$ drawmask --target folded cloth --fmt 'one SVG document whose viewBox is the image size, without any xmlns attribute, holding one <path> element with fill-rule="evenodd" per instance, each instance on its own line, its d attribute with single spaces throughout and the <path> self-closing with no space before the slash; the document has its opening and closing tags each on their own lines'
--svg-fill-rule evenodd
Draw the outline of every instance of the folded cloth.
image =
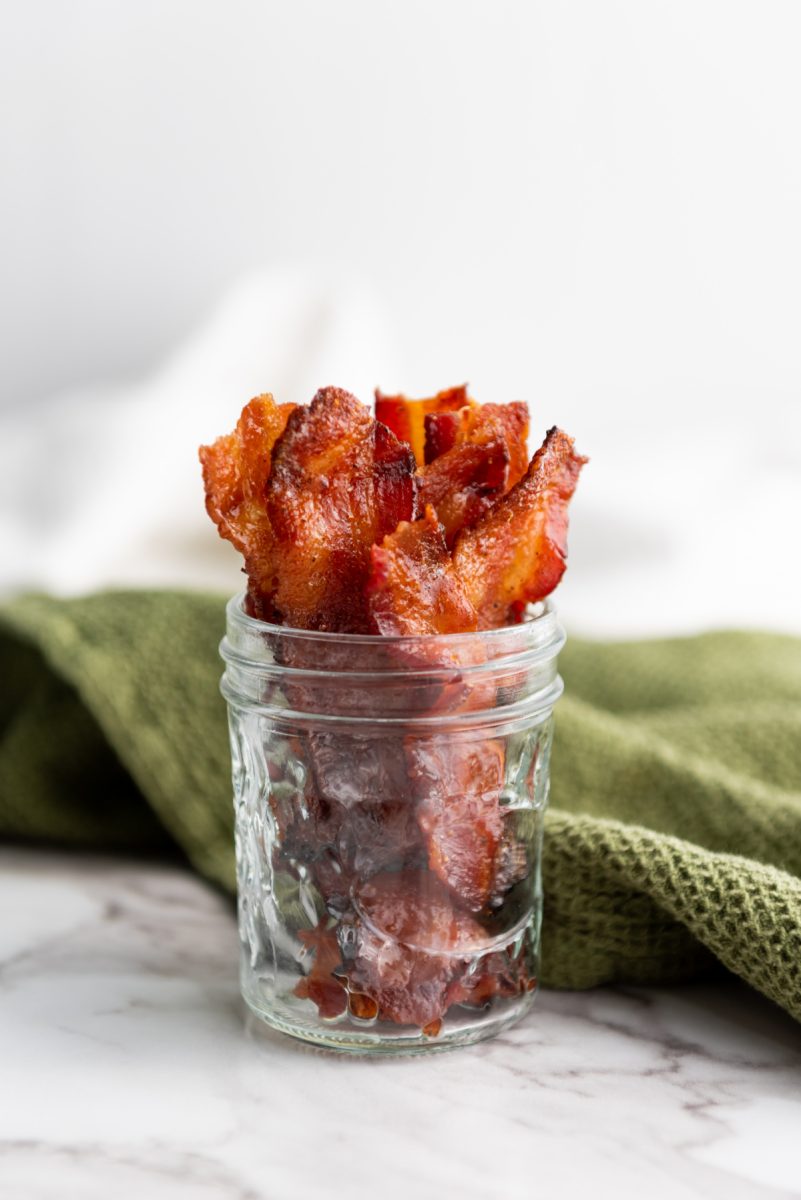
<svg viewBox="0 0 801 1200">
<path fill-rule="evenodd" d="M 568 691 L 557 707 L 551 798 L 544 853 L 543 983 L 581 989 L 606 982 L 661 983 L 689 977 L 718 961 L 801 1019 L 801 640 L 772 634 L 724 633 L 679 639 L 621 644 L 569 643 L 560 660 Z M 172 592 L 111 592 L 70 600 L 30 596 L 0 605 L 0 835 L 117 849 L 179 847 L 200 874 L 229 890 L 234 888 L 231 788 L 224 705 L 218 691 L 223 603 L 218 596 Z"/>
</svg>

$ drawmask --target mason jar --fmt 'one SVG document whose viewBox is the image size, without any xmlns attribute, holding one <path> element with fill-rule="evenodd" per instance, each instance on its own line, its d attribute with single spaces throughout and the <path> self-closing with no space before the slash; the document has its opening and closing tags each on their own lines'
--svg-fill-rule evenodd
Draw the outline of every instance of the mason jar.
<svg viewBox="0 0 801 1200">
<path fill-rule="evenodd" d="M 222 690 L 228 705 L 233 775 L 242 993 L 251 1011 L 280 1032 L 333 1049 L 365 1053 L 431 1051 L 485 1039 L 518 1020 L 530 1008 L 536 991 L 542 902 L 540 871 L 543 814 L 547 800 L 553 705 L 562 691 L 556 658 L 565 638 L 550 603 L 533 606 L 519 624 L 487 632 L 411 637 L 347 635 L 274 626 L 246 615 L 242 595 L 228 603 Z"/>
</svg>

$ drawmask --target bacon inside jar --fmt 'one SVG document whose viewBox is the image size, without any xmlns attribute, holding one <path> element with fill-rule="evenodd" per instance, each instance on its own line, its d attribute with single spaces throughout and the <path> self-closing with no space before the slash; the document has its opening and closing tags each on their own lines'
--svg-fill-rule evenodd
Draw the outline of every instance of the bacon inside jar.
<svg viewBox="0 0 801 1200">
<path fill-rule="evenodd" d="M 485 659 L 480 637 L 460 642 L 456 652 L 447 637 L 503 629 L 555 589 L 566 568 L 568 507 L 585 461 L 567 434 L 554 427 L 530 460 L 527 445 L 529 414 L 525 403 L 478 405 L 461 385 L 420 401 L 377 392 L 374 414 L 343 389 L 323 387 L 308 405 L 280 404 L 265 394 L 246 405 L 233 432 L 200 449 L 207 509 L 220 534 L 244 556 L 247 613 L 270 625 L 337 635 L 367 635 L 373 665 L 376 645 L 416 718 L 469 716 L 494 704 L 495 690 L 471 681 Z M 322 1020 L 386 1021 L 437 1036 L 450 1009 L 483 1007 L 533 988 L 521 942 L 498 944 L 499 917 L 530 869 L 524 844 L 504 798 L 512 769 L 503 740 L 421 732 L 398 722 L 382 737 L 337 728 L 292 739 L 289 754 L 269 760 L 268 795 L 274 832 L 272 869 L 313 889 L 317 918 L 299 931 L 297 998 L 313 1004 Z M 331 637 L 280 649 L 287 672 L 284 701 L 289 708 L 341 717 L 380 717 L 376 699 L 347 678 L 358 675 L 360 649 Z"/>
</svg>

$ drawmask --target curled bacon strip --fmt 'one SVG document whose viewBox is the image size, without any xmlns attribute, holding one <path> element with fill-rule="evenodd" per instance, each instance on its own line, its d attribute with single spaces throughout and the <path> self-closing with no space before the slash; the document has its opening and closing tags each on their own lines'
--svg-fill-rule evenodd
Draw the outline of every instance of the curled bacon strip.
<svg viewBox="0 0 801 1200">
<path fill-rule="evenodd" d="M 475 614 L 454 572 L 442 529 L 432 508 L 427 506 L 423 517 L 414 523 L 405 522 L 372 548 L 372 568 L 367 584 L 370 612 L 375 629 L 383 635 L 411 635 L 468 632 L 476 628 Z"/>
<path fill-rule="evenodd" d="M 509 470 L 509 454 L 504 442 L 499 438 L 482 444 L 466 444 L 452 449 L 436 459 L 419 474 L 419 493 L 421 503 L 433 509 L 444 530 L 446 543 L 450 546 L 461 528 L 475 523 L 504 491 Z"/>
<path fill-rule="evenodd" d="M 443 1014 L 454 1003 L 479 1005 L 497 996 L 510 996 L 530 986 L 523 955 L 489 951 L 491 940 L 483 926 L 455 903 L 452 896 L 434 876 L 424 870 L 408 869 L 374 876 L 359 891 L 355 903 L 358 913 L 353 951 L 345 961 L 349 987 L 375 999 L 381 1018 L 420 1027 L 431 1036 L 437 1036 Z"/>
<path fill-rule="evenodd" d="M 462 530 L 455 542 L 453 554 L 454 569 L 478 615 L 479 629 L 492 629 L 507 623 L 514 606 L 537 601 L 545 597 L 556 587 L 566 568 L 567 508 L 576 486 L 580 470 L 587 460 L 575 453 L 573 439 L 554 426 L 534 457 L 525 477 L 471 528 Z"/>
<path fill-rule="evenodd" d="M 459 740 L 455 738 L 408 739 L 407 752 L 410 775 L 421 798 L 418 808 L 418 820 L 426 840 L 430 868 L 468 910 L 478 912 L 487 905 L 496 890 L 496 867 L 505 827 L 499 799 L 504 781 L 504 750 L 502 742 Z"/>
<path fill-rule="evenodd" d="M 422 466 L 424 462 L 425 434 L 425 420 L 427 415 L 432 414 L 457 412 L 466 406 L 473 406 L 474 402 L 468 398 L 466 384 L 447 389 L 428 399 L 412 400 L 402 395 L 387 396 L 376 390 L 375 397 L 375 418 L 392 430 L 399 439 L 408 443 L 412 448 L 417 464 Z"/>
<path fill-rule="evenodd" d="M 361 918 L 356 927 L 356 944 L 353 959 L 345 962 L 350 987 L 376 999 L 382 1018 L 423 1028 L 439 1020 L 450 1004 L 449 990 L 461 984 L 472 956 L 488 943 L 487 935 L 481 925 L 469 914 L 457 908 L 445 887 L 431 874 L 423 870 L 409 869 L 375 876 L 361 887 L 355 903 Z"/>
<path fill-rule="evenodd" d="M 412 452 L 385 426 L 374 420 L 355 397 L 337 388 L 319 390 L 310 406 L 295 409 L 274 448 L 271 474 L 267 483 L 266 502 L 281 568 L 275 579 L 273 603 L 286 624 L 302 628 L 349 632 L 369 631 L 365 586 L 370 567 L 370 548 L 403 521 L 413 519 L 417 502 Z"/>
<path fill-rule="evenodd" d="M 448 545 L 452 545 L 459 530 L 475 524 L 488 509 L 525 474 L 527 466 L 527 449 L 528 409 L 522 402 L 505 405 L 489 405 L 466 407 L 457 412 L 436 413 L 426 416 L 426 466 L 419 471 L 420 502 L 433 506 L 444 528 Z"/>
<path fill-rule="evenodd" d="M 267 619 L 272 617 L 271 597 L 275 570 L 273 533 L 265 502 L 265 491 L 271 468 L 271 455 L 275 442 L 282 433 L 295 406 L 291 404 L 277 405 L 271 395 L 265 394 L 253 399 L 245 406 L 233 433 L 219 438 L 212 445 L 200 447 L 199 455 L 202 466 L 207 510 L 222 537 L 230 542 L 243 554 L 248 577 L 251 608 L 255 615 Z"/>
<path fill-rule="evenodd" d="M 507 488 L 513 486 L 526 472 L 528 464 L 527 442 L 529 423 L 528 407 L 525 402 L 513 402 L 506 404 L 471 404 L 457 411 L 433 412 L 425 416 L 425 461 L 428 465 L 452 449 L 466 444 L 479 445 L 498 440 L 502 441 L 508 453 L 509 461 Z"/>
</svg>

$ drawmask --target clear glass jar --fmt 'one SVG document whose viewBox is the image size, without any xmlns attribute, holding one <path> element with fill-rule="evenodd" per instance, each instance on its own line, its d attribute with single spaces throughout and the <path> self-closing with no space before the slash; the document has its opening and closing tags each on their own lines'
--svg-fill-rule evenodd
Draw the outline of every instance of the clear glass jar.
<svg viewBox="0 0 801 1200">
<path fill-rule="evenodd" d="M 222 690 L 228 705 L 233 765 L 242 993 L 251 1010 L 277 1030 L 336 1050 L 385 1053 L 440 1049 L 490 1036 L 517 1020 L 531 1005 L 536 987 L 541 911 L 540 865 L 543 811 L 547 802 L 552 708 L 562 689 L 555 660 L 565 638 L 548 603 L 533 607 L 521 624 L 489 632 L 421 637 L 377 637 L 312 632 L 270 625 L 245 615 L 241 595 L 228 603 Z"/>
</svg>

